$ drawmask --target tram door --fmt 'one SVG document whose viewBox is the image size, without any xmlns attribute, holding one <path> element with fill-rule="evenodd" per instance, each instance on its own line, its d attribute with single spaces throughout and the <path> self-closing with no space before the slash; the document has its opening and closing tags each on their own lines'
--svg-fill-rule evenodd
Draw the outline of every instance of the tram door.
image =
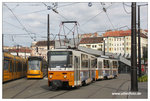
<svg viewBox="0 0 150 101">
<path fill-rule="evenodd" d="M 108 74 L 112 76 L 112 72 L 113 66 L 113 61 L 109 61 L 110 67 L 110 72 L 109 73 L 111 74 Z"/>
<path fill-rule="evenodd" d="M 74 70 L 74 75 L 75 85 L 78 85 L 79 84 L 80 76 L 80 57 L 75 56 L 74 59 L 74 68 L 75 72 Z"/>
</svg>

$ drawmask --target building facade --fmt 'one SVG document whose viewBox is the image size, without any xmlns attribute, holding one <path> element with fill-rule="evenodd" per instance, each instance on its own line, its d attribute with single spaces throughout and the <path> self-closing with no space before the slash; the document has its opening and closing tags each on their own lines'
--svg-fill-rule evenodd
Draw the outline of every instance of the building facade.
<svg viewBox="0 0 150 101">
<path fill-rule="evenodd" d="M 31 56 L 31 49 L 29 47 L 15 46 L 11 47 L 7 46 L 3 46 L 3 51 L 9 52 L 11 54 L 15 56 L 17 56 L 17 55 L 23 58 L 29 58 L 27 57 Z"/>
<path fill-rule="evenodd" d="M 31 56 L 41 56 L 45 59 L 47 60 L 47 41 L 38 41 L 36 42 L 32 42 L 31 49 L 32 49 Z M 50 49 L 54 49 L 54 46 L 55 42 L 54 41 L 50 41 L 50 46 L 49 47 Z"/>
<path fill-rule="evenodd" d="M 103 51 L 103 38 L 101 37 L 91 37 L 87 38 L 82 38 L 80 42 L 79 46 L 83 46 L 84 47 L 98 50 Z"/>
<path fill-rule="evenodd" d="M 98 37 L 98 33 L 96 31 L 95 33 L 91 33 L 79 34 L 79 38 L 87 38 L 94 37 Z"/>
<path fill-rule="evenodd" d="M 105 51 L 107 52 L 116 53 L 128 58 L 130 58 L 131 54 L 131 30 L 128 30 L 124 31 L 110 31 L 103 34 L 103 38 L 105 43 Z M 146 34 L 140 33 L 141 37 L 140 36 L 141 42 L 141 58 L 143 57 L 143 53 L 144 51 L 143 50 L 146 46 L 147 48 L 148 42 L 148 38 Z M 137 53 L 138 51 L 138 35 L 137 37 Z"/>
</svg>

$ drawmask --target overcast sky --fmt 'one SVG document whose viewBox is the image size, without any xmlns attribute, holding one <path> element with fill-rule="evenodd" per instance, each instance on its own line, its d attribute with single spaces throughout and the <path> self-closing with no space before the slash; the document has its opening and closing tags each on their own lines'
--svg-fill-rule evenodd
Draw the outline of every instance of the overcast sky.
<svg viewBox="0 0 150 101">
<path fill-rule="evenodd" d="M 11 46 L 19 44 L 19 45 L 26 46 L 30 46 L 32 41 L 34 41 L 32 37 L 36 37 L 36 41 L 42 40 L 46 40 L 47 32 L 47 14 L 50 14 L 50 33 L 54 34 L 54 35 L 58 34 L 60 29 L 61 25 L 60 26 L 61 21 L 78 21 L 78 30 L 79 34 L 99 32 L 99 34 L 105 33 L 103 32 L 110 29 L 118 28 L 124 26 L 128 26 L 128 28 L 126 27 L 122 28 L 122 30 L 126 30 L 131 28 L 131 6 L 130 8 L 131 3 L 125 3 L 124 7 L 122 2 L 118 3 L 114 2 L 110 3 L 109 2 L 101 4 L 100 2 L 94 3 L 93 2 L 91 6 L 89 6 L 87 1 L 87 3 L 63 3 L 59 2 L 55 8 L 52 2 L 48 3 L 44 3 L 40 2 L 42 3 L 6 3 L 2 5 L 3 11 L 2 15 L 3 17 L 3 28 L 2 32 L 4 35 L 3 39 L 4 38 L 3 42 L 4 46 Z M 148 29 L 148 7 L 146 6 L 142 6 L 141 9 L 141 28 L 144 29 Z M 72 24 L 65 24 L 66 28 L 65 26 L 64 28 L 66 35 L 69 31 L 66 27 L 70 29 L 72 29 L 74 25 Z M 49 8 L 49 6 L 57 10 L 58 14 L 51 10 L 47 10 L 47 5 Z M 72 38 L 72 33 L 68 33 L 68 38 Z M 60 33 L 64 35 L 63 26 Z M 140 4 L 147 4 L 147 2 L 142 2 L 144 3 L 137 3 L 137 5 Z M 103 10 L 103 7 L 106 8 L 106 14 Z M 75 29 L 75 33 L 77 36 L 77 32 Z M 52 39 L 54 39 L 54 36 L 51 36 Z"/>
</svg>

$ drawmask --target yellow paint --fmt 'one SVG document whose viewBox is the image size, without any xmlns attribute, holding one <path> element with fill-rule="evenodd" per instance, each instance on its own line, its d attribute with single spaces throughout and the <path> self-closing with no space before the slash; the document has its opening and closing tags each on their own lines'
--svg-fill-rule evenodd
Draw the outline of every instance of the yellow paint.
<svg viewBox="0 0 150 101">
<path fill-rule="evenodd" d="M 98 80 L 98 70 L 96 70 L 96 72 L 95 79 Z"/>
<path fill-rule="evenodd" d="M 23 68 L 21 67 L 18 67 L 18 62 L 21 61 L 21 65 L 22 66 L 22 64 L 25 64 L 26 60 L 20 57 L 11 55 L 11 54 L 4 52 L 3 56 L 4 54 L 4 57 L 5 57 L 9 57 L 5 59 L 7 60 L 8 60 L 12 62 L 12 64 L 10 64 L 8 66 L 8 70 L 3 70 L 3 82 L 16 79 L 26 76 L 26 71 L 21 72 L 23 73 L 17 71 L 17 68 Z M 16 61 L 16 71 L 14 71 L 14 64 Z M 12 72 L 10 72 L 10 65 L 11 65 L 12 69 Z M 4 59 L 6 58 L 4 58 L 2 58 Z"/>
<path fill-rule="evenodd" d="M 50 81 L 55 80 L 68 81 L 69 85 L 70 86 L 74 86 L 74 71 L 48 71 L 48 80 Z M 51 74 L 52 78 L 50 78 L 50 76 Z M 66 78 L 63 77 L 66 75 Z"/>
</svg>

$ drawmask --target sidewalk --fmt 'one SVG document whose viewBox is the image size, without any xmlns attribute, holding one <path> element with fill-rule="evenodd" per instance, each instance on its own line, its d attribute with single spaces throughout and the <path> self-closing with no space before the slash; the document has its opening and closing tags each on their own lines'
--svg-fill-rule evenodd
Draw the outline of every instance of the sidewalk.
<svg viewBox="0 0 150 101">
<path fill-rule="evenodd" d="M 148 82 L 139 82 L 138 85 L 138 92 L 142 94 L 140 95 L 134 95 L 130 96 L 132 95 L 128 96 L 129 99 L 148 99 Z"/>
<path fill-rule="evenodd" d="M 138 85 L 138 92 L 132 92 L 130 91 L 131 87 L 131 82 L 130 81 L 126 83 L 116 92 L 115 98 L 118 99 L 148 99 L 148 82 L 139 82 Z"/>
</svg>

